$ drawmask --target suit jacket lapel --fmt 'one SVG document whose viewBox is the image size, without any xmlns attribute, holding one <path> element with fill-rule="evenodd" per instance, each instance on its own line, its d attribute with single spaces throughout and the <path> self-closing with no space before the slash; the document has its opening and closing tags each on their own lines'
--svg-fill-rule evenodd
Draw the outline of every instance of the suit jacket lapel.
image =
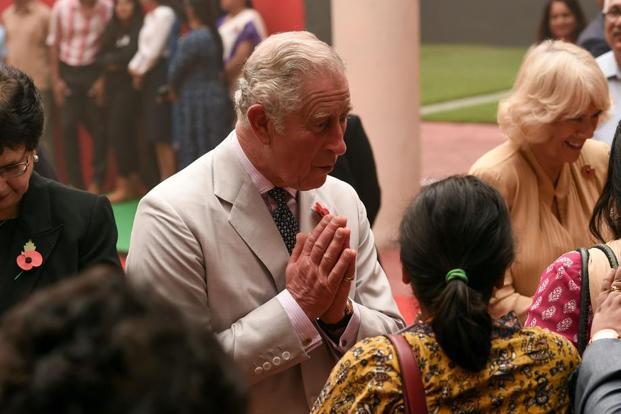
<svg viewBox="0 0 621 414">
<path fill-rule="evenodd" d="M 4 293 L 0 302 L 6 302 L 11 297 L 19 299 L 24 297 L 31 293 L 43 273 L 60 235 L 63 225 L 53 227 L 51 218 L 49 192 L 43 179 L 33 172 L 28 189 L 21 202 L 18 223 L 14 232 L 9 253 L 9 264 L 6 275 L 2 282 L 2 289 Z M 22 253 L 24 246 L 28 241 L 32 241 L 36 246 L 36 250 L 43 256 L 43 261 L 40 267 L 23 272 L 18 266 L 16 261 L 18 256 Z"/>
<path fill-rule="evenodd" d="M 226 140 L 214 153 L 213 171 L 214 183 L 214 193 L 222 200 L 231 205 L 228 221 L 250 249 L 267 268 L 273 279 L 276 290 L 281 292 L 285 287 L 285 270 L 289 257 L 286 247 L 263 199 L 247 174 L 239 163 L 232 141 L 233 136 L 229 136 Z"/>
</svg>

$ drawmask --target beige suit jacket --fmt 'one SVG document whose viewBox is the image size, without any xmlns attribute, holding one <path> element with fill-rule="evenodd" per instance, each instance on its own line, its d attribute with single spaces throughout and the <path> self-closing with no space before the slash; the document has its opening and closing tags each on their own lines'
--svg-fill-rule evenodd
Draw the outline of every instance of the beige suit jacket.
<svg viewBox="0 0 621 414">
<path fill-rule="evenodd" d="M 285 269 L 289 256 L 278 230 L 262 197 L 240 164 L 232 146 L 234 137 L 232 133 L 222 144 L 180 172 L 156 187 L 140 202 L 134 224 L 126 271 L 132 280 L 151 285 L 175 303 L 189 315 L 200 318 L 208 314 L 211 326 L 217 333 L 225 349 L 234 359 L 250 385 L 251 413 L 307 413 L 336 361 L 326 342 L 307 354 L 276 295 L 285 288 Z M 404 325 L 392 296 L 387 279 L 377 260 L 373 236 L 368 223 L 365 210 L 353 188 L 329 176 L 326 183 L 318 189 L 298 192 L 300 230 L 308 234 L 320 219 L 311 209 L 317 200 L 332 213 L 346 216 L 351 233 L 351 247 L 357 250 L 356 277 L 349 296 L 358 306 L 361 321 L 357 339 L 396 331 Z"/>
</svg>

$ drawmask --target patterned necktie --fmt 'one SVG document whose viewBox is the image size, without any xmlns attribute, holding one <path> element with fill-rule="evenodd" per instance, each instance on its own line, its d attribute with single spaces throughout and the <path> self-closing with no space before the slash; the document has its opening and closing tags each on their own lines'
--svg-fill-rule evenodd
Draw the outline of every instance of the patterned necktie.
<svg viewBox="0 0 621 414">
<path fill-rule="evenodd" d="M 268 195 L 277 203 L 276 209 L 272 212 L 272 216 L 283 239 L 289 253 L 290 255 L 295 245 L 296 235 L 299 230 L 299 226 L 297 221 L 287 204 L 290 195 L 284 188 L 276 187 L 268 191 Z"/>
</svg>

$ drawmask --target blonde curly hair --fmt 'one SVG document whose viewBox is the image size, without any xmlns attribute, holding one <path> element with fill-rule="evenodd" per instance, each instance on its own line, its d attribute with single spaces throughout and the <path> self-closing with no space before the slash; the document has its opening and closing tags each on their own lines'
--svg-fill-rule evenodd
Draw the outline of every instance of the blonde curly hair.
<svg viewBox="0 0 621 414">
<path fill-rule="evenodd" d="M 610 107 L 611 102 L 607 81 L 594 59 L 587 51 L 575 45 L 566 42 L 548 40 L 530 49 L 525 57 L 510 95 L 500 102 L 497 115 L 499 127 L 514 142 L 542 143 L 549 139 L 553 122 L 565 119 L 575 118 L 584 115 L 590 105 L 601 111 L 600 120 Z"/>
</svg>

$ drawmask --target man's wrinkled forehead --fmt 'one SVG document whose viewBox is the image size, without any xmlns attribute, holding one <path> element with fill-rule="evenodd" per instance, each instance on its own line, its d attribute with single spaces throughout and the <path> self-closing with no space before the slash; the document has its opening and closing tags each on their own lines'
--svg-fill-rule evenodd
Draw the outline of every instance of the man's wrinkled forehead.
<svg viewBox="0 0 621 414">
<path fill-rule="evenodd" d="M 333 73 L 331 74 L 323 74 L 324 78 L 320 81 L 311 82 L 305 89 L 304 100 L 302 108 L 307 119 L 318 118 L 336 113 L 340 114 L 347 113 L 351 110 L 351 101 L 348 83 L 344 73 Z M 317 86 L 322 84 L 322 88 Z"/>
</svg>

